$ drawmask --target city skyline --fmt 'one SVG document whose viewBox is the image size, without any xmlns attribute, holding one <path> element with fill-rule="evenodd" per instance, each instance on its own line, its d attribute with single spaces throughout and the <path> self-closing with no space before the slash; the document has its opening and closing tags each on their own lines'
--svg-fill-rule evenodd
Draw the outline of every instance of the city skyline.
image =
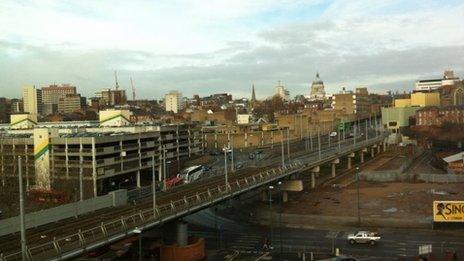
<svg viewBox="0 0 464 261">
<path fill-rule="evenodd" d="M 70 83 L 78 87 L 83 96 L 91 97 L 98 90 L 114 86 L 113 70 L 118 70 L 121 88 L 130 90 L 130 76 L 134 79 L 139 97 L 159 99 L 171 90 L 180 90 L 187 97 L 197 94 L 203 96 L 212 93 L 230 92 L 236 97 L 249 97 L 254 83 L 258 100 L 271 96 L 276 83 L 281 80 L 293 96 L 297 94 L 307 95 L 313 78 L 318 70 L 329 94 L 337 92 L 344 86 L 353 89 L 358 86 L 366 86 L 373 92 L 410 90 L 417 79 L 440 77 L 444 69 L 453 69 L 458 76 L 462 75 L 464 51 L 461 17 L 464 10 L 464 4 L 457 1 L 442 3 L 414 1 L 405 4 L 399 1 L 377 4 L 367 1 L 326 1 L 264 2 L 221 1 L 207 7 L 197 2 L 185 1 L 152 3 L 143 1 L 132 4 L 102 2 L 98 3 L 89 2 L 75 3 L 51 1 L 43 2 L 31 1 L 26 5 L 8 1 L 0 3 L 0 22 L 5 26 L 0 29 L 0 86 L 4 96 L 19 98 L 21 86 L 35 84 L 38 88 L 54 83 Z M 27 15 L 30 19 L 18 20 L 19 15 Z M 180 4 L 186 8 L 177 9 Z"/>
</svg>

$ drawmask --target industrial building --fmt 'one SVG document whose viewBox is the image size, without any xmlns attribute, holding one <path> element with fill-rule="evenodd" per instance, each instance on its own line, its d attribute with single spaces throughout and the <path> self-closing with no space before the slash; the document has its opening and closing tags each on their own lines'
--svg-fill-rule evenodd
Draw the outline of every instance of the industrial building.
<svg viewBox="0 0 464 261">
<path fill-rule="evenodd" d="M 175 163 L 196 154 L 202 154 L 203 148 L 201 131 L 192 125 L 183 124 L 175 125 L 149 125 L 137 126 L 133 125 L 105 126 L 105 122 L 75 122 L 68 126 L 62 123 L 37 123 L 35 115 L 13 115 L 11 120 L 13 124 L 0 130 L 0 174 L 3 187 L 11 177 L 17 180 L 18 170 L 18 157 L 22 157 L 23 165 L 23 175 L 28 186 L 49 189 L 61 189 L 71 194 L 70 188 L 79 188 L 81 197 L 86 198 L 98 195 L 128 180 L 133 180 L 137 186 L 141 186 L 144 180 L 151 180 L 153 167 L 158 181 L 163 179 L 163 160 Z M 124 111 L 111 111 L 120 115 L 124 115 Z"/>
</svg>

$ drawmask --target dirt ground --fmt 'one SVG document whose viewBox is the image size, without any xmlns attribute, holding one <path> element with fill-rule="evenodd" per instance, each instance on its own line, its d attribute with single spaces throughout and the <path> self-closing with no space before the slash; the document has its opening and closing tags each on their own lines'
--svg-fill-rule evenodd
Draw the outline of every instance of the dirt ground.
<svg viewBox="0 0 464 261">
<path fill-rule="evenodd" d="M 380 183 L 360 182 L 359 187 L 360 205 L 361 215 L 369 217 L 410 218 L 427 217 L 431 217 L 432 213 L 432 202 L 435 200 L 462 200 L 464 196 L 462 189 L 463 184 L 442 184 L 420 183 Z M 300 214 L 313 214 L 333 216 L 357 216 L 357 187 L 355 182 L 347 187 L 340 189 L 332 188 L 318 189 L 314 191 L 294 194 L 285 208 L 285 213 Z"/>
</svg>

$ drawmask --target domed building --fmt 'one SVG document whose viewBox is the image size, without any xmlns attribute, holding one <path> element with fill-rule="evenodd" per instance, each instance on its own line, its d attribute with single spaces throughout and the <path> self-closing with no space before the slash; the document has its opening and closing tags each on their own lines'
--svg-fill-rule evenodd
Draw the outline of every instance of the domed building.
<svg viewBox="0 0 464 261">
<path fill-rule="evenodd" d="M 310 92 L 310 96 L 309 99 L 312 100 L 324 100 L 325 98 L 326 93 L 324 89 L 324 84 L 322 80 L 320 79 L 319 74 L 318 72 L 316 75 L 316 77 L 312 83 Z"/>
</svg>

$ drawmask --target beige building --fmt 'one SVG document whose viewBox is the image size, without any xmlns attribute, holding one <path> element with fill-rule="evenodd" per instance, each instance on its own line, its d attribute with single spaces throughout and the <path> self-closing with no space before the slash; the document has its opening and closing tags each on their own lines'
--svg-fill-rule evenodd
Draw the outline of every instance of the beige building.
<svg viewBox="0 0 464 261">
<path fill-rule="evenodd" d="M 54 84 L 47 87 L 42 87 L 42 93 L 43 103 L 46 104 L 58 104 L 61 98 L 65 98 L 67 94 L 71 95 L 76 94 L 76 87 L 68 84 L 58 85 Z"/>
<path fill-rule="evenodd" d="M 165 95 L 165 110 L 167 111 L 171 111 L 175 113 L 177 113 L 183 109 L 182 97 L 182 93 L 178 91 L 171 91 L 171 92 Z"/>
<path fill-rule="evenodd" d="M 281 98 L 286 101 L 290 100 L 290 94 L 288 90 L 282 85 L 281 85 L 279 81 L 279 85 L 275 87 L 275 96 L 277 96 Z"/>
<path fill-rule="evenodd" d="M 370 104 L 368 93 L 366 88 L 357 88 L 355 93 L 348 91 L 344 90 L 338 94 L 334 94 L 333 97 L 332 106 L 334 110 L 343 110 L 347 115 L 354 114 L 359 118 L 363 118 L 368 117 L 371 113 L 371 102 Z"/>
<path fill-rule="evenodd" d="M 63 113 L 71 113 L 81 111 L 81 96 L 77 94 L 68 94 L 63 97 L 59 99 L 58 108 L 58 112 Z"/>
<path fill-rule="evenodd" d="M 42 94 L 40 89 L 36 89 L 35 86 L 25 86 L 22 91 L 23 103 L 23 108 L 24 112 L 37 115 L 41 114 L 42 98 Z"/>
</svg>

